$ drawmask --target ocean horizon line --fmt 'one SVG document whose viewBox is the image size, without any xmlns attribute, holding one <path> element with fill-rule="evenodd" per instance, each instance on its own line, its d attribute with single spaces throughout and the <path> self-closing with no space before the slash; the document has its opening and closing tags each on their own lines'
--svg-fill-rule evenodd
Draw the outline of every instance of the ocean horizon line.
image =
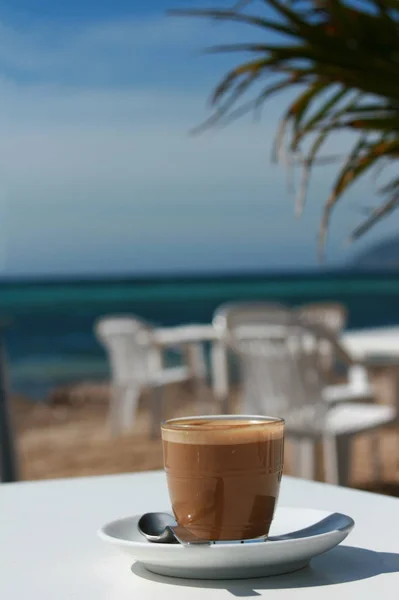
<svg viewBox="0 0 399 600">
<path fill-rule="evenodd" d="M 230 281 L 264 278 L 277 280 L 292 279 L 303 279 L 340 277 L 344 278 L 385 277 L 399 276 L 399 268 L 392 267 L 373 269 L 348 266 L 344 267 L 326 269 L 312 268 L 300 270 L 258 270 L 207 272 L 197 272 L 161 273 L 157 274 L 153 273 L 136 275 L 132 274 L 82 274 L 24 276 L 12 275 L 0 276 L 0 286 L 13 285 L 17 286 L 38 285 L 54 285 L 77 284 L 90 285 L 134 283 L 141 284 L 153 284 L 159 282 L 173 283 L 213 281 L 217 280 Z"/>
</svg>

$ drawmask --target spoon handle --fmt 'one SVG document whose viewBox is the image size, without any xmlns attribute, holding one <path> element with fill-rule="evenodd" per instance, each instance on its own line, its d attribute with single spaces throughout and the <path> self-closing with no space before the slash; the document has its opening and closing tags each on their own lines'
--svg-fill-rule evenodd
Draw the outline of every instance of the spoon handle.
<svg viewBox="0 0 399 600">
<path fill-rule="evenodd" d="M 208 542 L 211 544 L 220 545 L 243 544 L 257 544 L 267 542 L 272 542 L 305 538 L 332 532 L 333 531 L 349 531 L 353 528 L 355 524 L 353 519 L 345 515 L 338 513 L 333 513 L 320 521 L 300 530 L 276 536 L 262 537 L 253 539 L 238 541 L 224 541 Z M 201 540 L 197 541 L 193 541 L 192 543 L 208 543 Z"/>
<path fill-rule="evenodd" d="M 281 535 L 268 537 L 266 541 L 275 541 L 299 539 L 312 536 L 319 535 L 333 531 L 345 531 L 354 527 L 354 523 L 353 519 L 345 515 L 338 513 L 333 513 L 315 524 L 291 533 Z"/>
</svg>

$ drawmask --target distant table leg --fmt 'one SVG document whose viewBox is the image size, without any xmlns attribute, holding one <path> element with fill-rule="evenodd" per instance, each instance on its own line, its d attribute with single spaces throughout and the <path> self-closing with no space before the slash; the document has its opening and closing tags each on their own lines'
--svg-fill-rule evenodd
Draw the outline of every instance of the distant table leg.
<svg viewBox="0 0 399 600">
<path fill-rule="evenodd" d="M 212 343 L 211 352 L 212 371 L 213 387 L 213 392 L 216 399 L 220 402 L 223 414 L 229 413 L 228 382 L 227 353 L 225 344 L 219 340 Z"/>
</svg>

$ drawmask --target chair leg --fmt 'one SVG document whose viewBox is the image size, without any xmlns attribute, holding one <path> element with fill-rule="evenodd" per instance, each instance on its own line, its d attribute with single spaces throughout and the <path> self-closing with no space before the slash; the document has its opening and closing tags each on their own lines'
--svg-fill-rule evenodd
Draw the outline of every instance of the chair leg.
<svg viewBox="0 0 399 600">
<path fill-rule="evenodd" d="M 212 374 L 213 380 L 213 392 L 216 399 L 220 402 L 222 413 L 227 415 L 229 412 L 229 383 L 228 376 L 227 353 L 225 345 L 221 341 L 217 341 L 212 344 L 211 351 Z"/>
<path fill-rule="evenodd" d="M 207 398 L 207 387 L 206 383 L 207 379 L 207 370 L 203 343 L 193 343 L 186 346 L 186 359 L 189 366 L 189 370 L 194 390 L 197 411 L 199 415 L 206 414 Z"/>
<path fill-rule="evenodd" d="M 348 486 L 350 482 L 351 466 L 352 461 L 351 448 L 351 440 L 352 436 L 346 435 L 341 435 L 337 437 L 338 462 L 339 474 L 339 484 L 343 486 Z"/>
<path fill-rule="evenodd" d="M 120 386 L 112 386 L 111 389 L 110 400 L 108 412 L 108 425 L 111 437 L 115 438 L 119 436 L 121 432 L 122 427 L 121 408 L 121 392 L 124 390 L 121 390 Z"/>
<path fill-rule="evenodd" d="M 207 369 L 205 355 L 203 345 L 200 343 L 193 343 L 187 345 L 186 352 L 187 360 L 189 367 L 191 376 L 197 379 L 201 380 L 205 380 L 207 377 Z"/>
<path fill-rule="evenodd" d="M 123 396 L 123 400 L 121 409 L 122 423 L 123 430 L 126 434 L 132 427 L 137 406 L 140 394 L 140 390 L 137 388 L 129 386 L 125 388 Z"/>
<path fill-rule="evenodd" d="M 295 474 L 299 477 L 310 480 L 315 480 L 315 440 L 308 438 L 300 438 L 294 440 L 295 446 Z"/>
<path fill-rule="evenodd" d="M 353 436 L 345 435 L 335 436 L 326 434 L 323 439 L 324 462 L 325 470 L 325 478 L 327 483 L 337 485 L 348 486 L 349 484 L 350 469 L 351 465 L 351 437 Z"/>
<path fill-rule="evenodd" d="M 336 440 L 336 437 L 332 435 L 324 435 L 322 442 L 323 448 L 324 476 L 326 483 L 337 485 L 339 484 L 339 477 L 338 456 Z"/>
<path fill-rule="evenodd" d="M 115 385 L 116 386 L 112 386 L 111 393 L 110 404 L 108 414 L 108 423 L 112 438 L 118 437 L 123 432 L 129 431 L 132 425 L 134 414 L 140 394 L 140 389 L 131 387 Z"/>
<path fill-rule="evenodd" d="M 163 390 L 161 387 L 157 386 L 151 389 L 151 400 L 152 408 L 151 406 L 152 419 L 150 435 L 150 439 L 156 439 L 160 437 L 160 426 L 162 421 L 163 409 Z"/>
</svg>

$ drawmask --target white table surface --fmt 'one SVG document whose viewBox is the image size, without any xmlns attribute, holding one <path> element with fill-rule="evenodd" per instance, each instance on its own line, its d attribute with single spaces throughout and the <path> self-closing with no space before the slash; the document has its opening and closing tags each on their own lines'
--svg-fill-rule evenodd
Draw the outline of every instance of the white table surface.
<svg viewBox="0 0 399 600">
<path fill-rule="evenodd" d="M 180 325 L 172 327 L 162 327 L 154 329 L 153 334 L 157 343 L 166 346 L 181 343 L 216 341 L 218 338 L 217 333 L 212 324 L 188 324 L 186 325 Z"/>
<path fill-rule="evenodd" d="M 389 356 L 399 358 L 399 327 L 381 327 L 372 329 L 358 330 L 352 330 L 343 333 L 341 339 L 343 344 L 346 348 L 354 357 L 363 358 L 371 357 L 380 355 L 385 356 Z"/>
<path fill-rule="evenodd" d="M 399 357 L 399 327 L 381 327 L 359 330 L 351 330 L 343 332 L 341 336 L 341 342 L 348 351 L 356 358 L 365 358 L 369 356 L 387 355 Z M 216 331 L 211 324 L 190 324 L 173 327 L 167 327 L 159 328 L 154 331 L 155 338 L 158 343 L 165 346 L 184 343 L 209 341 L 212 342 L 217 342 L 219 338 Z"/>
<path fill-rule="evenodd" d="M 399 499 L 392 498 L 288 478 L 283 481 L 280 504 L 318 508 L 347 513 L 355 519 L 357 526 L 341 546 L 312 561 L 312 567 L 293 574 L 271 578 L 229 581 L 200 581 L 178 580 L 154 575 L 131 563 L 130 557 L 119 554 L 96 537 L 96 530 L 103 523 L 125 515 L 165 508 L 169 505 L 164 475 L 160 472 L 32 483 L 4 484 L 0 486 L 0 598 L 6 600 L 144 600 L 148 599 L 189 600 L 267 597 L 285 600 L 291 599 L 387 600 L 399 598 Z"/>
<path fill-rule="evenodd" d="M 189 324 L 173 327 L 158 328 L 154 330 L 155 339 L 158 344 L 165 347 L 176 345 L 208 342 L 212 343 L 211 361 L 212 383 L 214 396 L 223 402 L 228 406 L 229 380 L 226 349 L 212 324 Z M 399 327 L 381 327 L 379 328 L 346 331 L 342 333 L 340 340 L 343 346 L 355 360 L 361 360 L 380 359 L 378 365 L 392 366 L 392 361 L 399 361 Z M 399 380 L 393 371 L 391 375 L 396 378 L 394 382 L 395 389 L 394 394 L 399 400 Z"/>
</svg>

